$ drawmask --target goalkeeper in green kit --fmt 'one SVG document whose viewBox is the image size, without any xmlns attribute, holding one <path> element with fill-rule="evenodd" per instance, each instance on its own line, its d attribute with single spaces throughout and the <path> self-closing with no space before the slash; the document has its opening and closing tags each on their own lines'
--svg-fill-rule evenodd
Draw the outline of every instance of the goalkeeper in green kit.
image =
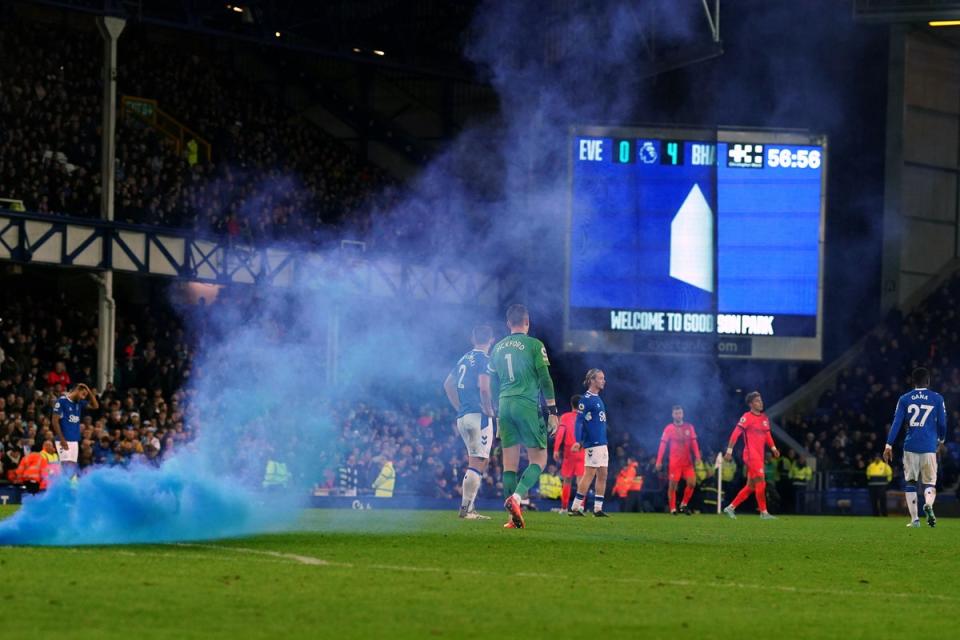
<svg viewBox="0 0 960 640">
<path fill-rule="evenodd" d="M 493 415 L 490 375 L 498 378 L 500 391 L 498 424 L 503 453 L 503 485 L 506 498 L 504 505 L 512 519 L 503 526 L 507 528 L 524 528 L 525 524 L 520 505 L 521 496 L 537 484 L 539 477 L 547 462 L 547 428 L 539 416 L 539 400 L 541 392 L 546 400 L 550 435 L 555 433 L 559 424 L 553 383 L 549 374 L 549 361 L 542 341 L 527 335 L 530 327 L 529 315 L 525 305 L 513 304 L 507 311 L 506 318 L 511 334 L 498 342 L 492 349 L 486 373 L 479 376 L 481 403 L 485 413 Z M 518 480 L 520 445 L 526 448 L 529 464 Z"/>
</svg>

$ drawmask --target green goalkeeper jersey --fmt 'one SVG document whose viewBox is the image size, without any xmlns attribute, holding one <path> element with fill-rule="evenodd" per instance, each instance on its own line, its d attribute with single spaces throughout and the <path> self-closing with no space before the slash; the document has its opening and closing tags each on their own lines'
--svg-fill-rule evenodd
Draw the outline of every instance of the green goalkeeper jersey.
<svg viewBox="0 0 960 640">
<path fill-rule="evenodd" d="M 549 374 L 549 361 L 545 347 L 541 341 L 522 333 L 514 333 L 502 339 L 493 347 L 487 367 L 487 372 L 498 377 L 500 388 L 499 398 L 525 398 L 538 404 L 541 390 L 546 400 L 554 400 L 555 394 L 552 380 Z"/>
</svg>

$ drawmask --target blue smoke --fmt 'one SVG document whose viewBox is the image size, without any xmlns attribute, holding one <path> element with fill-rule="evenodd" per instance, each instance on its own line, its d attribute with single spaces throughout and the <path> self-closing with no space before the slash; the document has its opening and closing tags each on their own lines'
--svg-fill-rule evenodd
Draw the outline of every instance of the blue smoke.
<svg viewBox="0 0 960 640">
<path fill-rule="evenodd" d="M 130 469 L 100 468 L 84 477 L 75 487 L 67 480 L 56 482 L 46 493 L 25 497 L 22 509 L 0 524 L 0 545 L 87 545 L 170 542 L 232 537 L 269 531 L 296 515 L 296 510 L 288 507 L 285 518 L 277 519 L 280 509 L 276 504 L 264 509 L 264 497 L 232 485 L 223 478 L 212 476 L 192 463 L 189 456 L 181 456 L 159 469 L 144 467 Z"/>
</svg>

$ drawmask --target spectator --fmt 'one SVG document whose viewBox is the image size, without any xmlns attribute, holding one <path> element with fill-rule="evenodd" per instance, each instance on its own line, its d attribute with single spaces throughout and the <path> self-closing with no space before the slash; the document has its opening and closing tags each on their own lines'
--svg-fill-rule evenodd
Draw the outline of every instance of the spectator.
<svg viewBox="0 0 960 640">
<path fill-rule="evenodd" d="M 8 446 L 0 459 L 0 464 L 2 464 L 2 479 L 10 483 L 17 483 L 17 470 L 20 464 L 22 456 L 20 449 L 14 446 Z"/>
<path fill-rule="evenodd" d="M 60 391 L 68 389 L 71 383 L 71 378 L 67 371 L 63 361 L 57 361 L 53 369 L 46 375 L 47 387 L 53 387 L 58 386 Z"/>
<path fill-rule="evenodd" d="M 446 478 L 441 475 L 436 477 L 435 482 L 434 496 L 435 498 L 452 500 L 455 497 Z"/>
<path fill-rule="evenodd" d="M 252 81 L 237 66 L 236 55 L 212 53 L 199 41 L 180 38 L 176 48 L 152 42 L 149 36 L 130 26 L 119 42 L 118 86 L 121 93 L 157 98 L 161 108 L 212 142 L 217 150 L 212 159 L 199 151 L 197 138 L 190 138 L 178 154 L 178 143 L 134 117 L 121 113 L 117 125 L 116 218 L 126 222 L 185 227 L 208 233 L 222 233 L 243 242 L 281 238 L 299 241 L 323 241 L 323 227 L 340 224 L 350 211 L 375 209 L 393 196 L 378 195 L 389 182 L 384 173 L 362 162 L 353 152 L 283 106 L 277 92 Z M 5 80 L 0 102 L 0 196 L 23 200 L 28 211 L 79 216 L 97 216 L 99 200 L 100 44 L 97 34 L 56 24 L 33 22 L 13 9 L 0 27 L 0 76 Z M 21 63 L 18 51 L 33 51 L 30 63 Z M 366 225 L 359 216 L 356 229 Z"/>
</svg>

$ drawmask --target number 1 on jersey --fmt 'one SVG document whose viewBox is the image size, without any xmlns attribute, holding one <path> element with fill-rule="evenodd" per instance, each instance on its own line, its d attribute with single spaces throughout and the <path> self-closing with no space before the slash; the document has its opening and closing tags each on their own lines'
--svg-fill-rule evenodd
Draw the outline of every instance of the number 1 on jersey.
<svg viewBox="0 0 960 640">
<path fill-rule="evenodd" d="M 507 365 L 509 381 L 514 382 L 515 380 L 514 372 L 512 362 L 512 353 L 506 353 L 505 358 Z"/>
</svg>

